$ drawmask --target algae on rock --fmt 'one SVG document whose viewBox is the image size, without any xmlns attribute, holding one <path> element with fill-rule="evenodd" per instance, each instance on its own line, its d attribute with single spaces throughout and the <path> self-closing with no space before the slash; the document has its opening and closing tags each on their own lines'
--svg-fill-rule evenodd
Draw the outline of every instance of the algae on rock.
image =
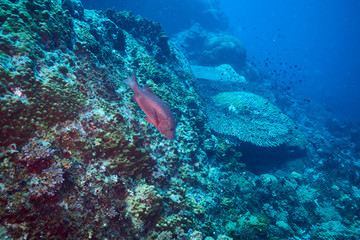
<svg viewBox="0 0 360 240">
<path fill-rule="evenodd" d="M 0 221 L 6 223 L 8 237 L 40 239 L 45 232 L 50 239 L 90 238 L 97 239 L 113 238 L 120 239 L 139 239 L 154 231 L 156 223 L 168 221 L 161 213 L 165 211 L 161 202 L 164 189 L 168 186 L 170 177 L 176 174 L 180 161 L 191 161 L 206 157 L 201 147 L 209 132 L 205 122 L 205 112 L 189 64 L 179 50 L 171 43 L 159 24 L 127 12 L 84 10 L 79 0 L 53 1 L 47 0 L 13 1 L 4 0 L 0 4 L 0 101 L 1 105 L 0 162 L 1 189 L 5 189 L 8 194 L 0 194 Z M 121 81 L 134 70 L 138 71 L 140 84 L 148 84 L 154 93 L 170 106 L 177 120 L 177 139 L 173 141 L 163 138 L 154 127 L 145 121 L 143 112 L 131 99 L 130 89 Z M 189 214 L 183 227 L 189 228 L 195 217 Z M 171 219 L 176 219 L 174 212 L 167 210 Z"/>
</svg>

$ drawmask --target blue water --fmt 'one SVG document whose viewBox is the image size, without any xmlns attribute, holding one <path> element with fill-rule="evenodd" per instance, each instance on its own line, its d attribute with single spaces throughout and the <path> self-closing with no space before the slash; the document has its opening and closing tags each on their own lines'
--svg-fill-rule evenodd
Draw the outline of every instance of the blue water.
<svg viewBox="0 0 360 240">
<path fill-rule="evenodd" d="M 339 0 L 320 1 L 302 0 L 285 1 L 281 0 L 266 1 L 256 0 L 249 1 L 243 0 L 221 0 L 221 7 L 227 14 L 233 34 L 239 38 L 245 46 L 249 56 L 254 56 L 258 59 L 265 59 L 271 56 L 273 65 L 278 66 L 280 62 L 285 62 L 289 65 L 297 65 L 301 68 L 305 77 L 301 84 L 297 85 L 296 90 L 301 94 L 320 103 L 334 112 L 338 118 L 357 122 L 360 121 L 360 66 L 359 62 L 360 56 L 360 2 L 352 0 L 343 1 Z"/>
<path fill-rule="evenodd" d="M 187 29 L 197 22 L 206 29 L 213 32 L 220 28 L 219 32 L 229 32 L 238 38 L 244 45 L 247 51 L 248 61 L 257 62 L 256 67 L 263 71 L 274 71 L 286 73 L 282 80 L 286 86 L 290 86 L 296 97 L 309 99 L 321 104 L 327 109 L 333 112 L 338 119 L 354 122 L 360 122 L 360 69 L 359 65 L 360 53 L 360 6 L 360 2 L 355 0 L 330 0 L 325 2 L 308 0 L 295 0 L 291 1 L 279 0 L 268 1 L 258 0 L 218 0 L 196 1 L 189 0 L 168 2 L 161 0 L 148 1 L 144 0 L 124 1 L 113 1 L 83 0 L 84 8 L 107 9 L 113 7 L 120 11 L 126 10 L 160 23 L 170 36 Z M 229 28 L 224 28 L 224 22 L 219 21 L 219 23 L 209 20 L 208 15 L 213 9 L 223 11 L 228 19 Z M 273 81 L 280 81 L 274 77 Z"/>
</svg>

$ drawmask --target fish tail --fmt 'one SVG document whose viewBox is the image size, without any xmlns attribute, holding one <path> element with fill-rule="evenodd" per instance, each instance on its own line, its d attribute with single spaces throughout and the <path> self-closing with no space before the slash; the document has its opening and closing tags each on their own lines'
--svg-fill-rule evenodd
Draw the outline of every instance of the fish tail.
<svg viewBox="0 0 360 240">
<path fill-rule="evenodd" d="M 123 82 L 127 85 L 135 92 L 139 90 L 139 86 L 137 81 L 136 72 L 137 71 L 134 71 L 131 76 L 131 77 L 128 78 L 123 80 Z"/>
</svg>

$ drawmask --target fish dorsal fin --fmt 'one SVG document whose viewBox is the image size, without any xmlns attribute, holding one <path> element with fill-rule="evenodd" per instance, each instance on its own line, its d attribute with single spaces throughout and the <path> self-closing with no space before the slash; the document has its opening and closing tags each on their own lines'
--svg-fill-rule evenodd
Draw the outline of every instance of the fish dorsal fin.
<svg viewBox="0 0 360 240">
<path fill-rule="evenodd" d="M 146 85 L 144 85 L 143 88 L 144 90 L 153 94 L 154 94 L 150 88 Z"/>
</svg>

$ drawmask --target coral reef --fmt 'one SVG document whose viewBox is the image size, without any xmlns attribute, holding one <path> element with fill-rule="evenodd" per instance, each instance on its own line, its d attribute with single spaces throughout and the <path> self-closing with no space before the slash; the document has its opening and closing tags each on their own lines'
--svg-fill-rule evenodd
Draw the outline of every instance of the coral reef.
<svg viewBox="0 0 360 240">
<path fill-rule="evenodd" d="M 145 184 L 141 185 L 138 185 L 134 191 L 130 190 L 128 195 L 125 200 L 127 203 L 127 212 L 131 215 L 132 221 L 136 229 L 140 234 L 144 231 L 152 226 L 160 216 L 162 208 L 162 199 L 160 195 L 156 191 L 154 186 L 150 186 Z"/>
<path fill-rule="evenodd" d="M 267 100 L 257 95 L 247 92 L 226 92 L 216 95 L 214 101 L 218 104 L 223 105 L 224 112 L 220 111 L 218 106 L 216 111 L 210 109 L 208 113 L 210 117 L 209 120 L 211 128 L 215 131 L 219 133 L 235 136 L 240 140 L 245 142 L 249 142 L 258 146 L 267 147 L 274 147 L 282 144 L 286 144 L 304 149 L 306 145 L 306 141 L 304 137 L 291 120 L 287 116 L 282 113 L 280 109 L 276 107 Z"/>
<path fill-rule="evenodd" d="M 202 54 L 199 60 L 199 65 L 217 66 L 225 63 L 231 65 L 235 70 L 239 71 L 246 66 L 246 51 L 244 47 L 237 38 L 230 35 L 220 34 L 212 34 L 206 38 L 205 42 L 204 42 Z"/>
<path fill-rule="evenodd" d="M 212 63 L 219 67 L 198 67 L 194 74 L 214 83 L 213 93 L 202 99 L 198 83 L 185 56 L 168 38 L 161 25 L 127 12 L 85 10 L 79 0 L 52 1 L 34 0 L 15 1 L 5 0 L 0 3 L 0 204 L 0 239 L 243 239 L 359 239 L 360 171 L 358 148 L 358 130 L 334 120 L 328 121 L 331 115 L 315 104 L 303 105 L 293 99 L 295 108 L 279 108 L 275 93 L 258 84 L 227 61 Z M 147 85 L 168 104 L 177 122 L 175 141 L 164 138 L 146 119 L 142 111 L 131 99 L 132 92 L 122 82 L 133 70 L 137 71 L 140 84 Z M 247 141 L 264 149 L 274 149 L 277 145 L 296 146 L 308 154 L 256 176 L 243 159 L 254 160 L 249 153 L 240 149 Z M 237 128 L 236 136 L 226 131 L 219 119 L 236 121 L 238 126 L 228 123 L 227 127 Z M 236 93 L 225 92 L 227 84 L 236 84 Z M 266 154 L 261 166 L 275 159 Z M 210 108 L 213 100 L 218 104 L 217 109 Z M 225 44 L 234 43 L 231 39 Z"/>
<path fill-rule="evenodd" d="M 209 32 L 203 27 L 198 23 L 194 23 L 191 27 L 187 29 L 177 33 L 171 36 L 171 40 L 179 47 L 185 49 L 184 53 L 187 58 L 190 61 L 195 61 L 197 62 L 200 57 L 202 53 L 203 46 L 206 39 L 209 34 Z"/>
<path fill-rule="evenodd" d="M 1 6 L 0 70 L 1 78 L 1 131 L 0 135 L 1 157 L 0 169 L 1 173 L 0 222 L 6 229 L 8 235 L 18 239 L 25 236 L 31 239 L 46 237 L 47 239 L 94 238 L 140 238 L 146 236 L 155 226 L 155 217 L 161 221 L 163 209 L 162 198 L 158 193 L 166 186 L 180 161 L 192 161 L 192 157 L 205 155 L 199 145 L 206 138 L 205 119 L 195 82 L 186 60 L 178 50 L 172 46 L 160 25 L 127 12 L 121 13 L 113 11 L 99 12 L 83 9 L 81 1 L 2 1 Z M 178 121 L 176 142 L 169 142 L 144 120 L 142 111 L 131 101 L 131 93 L 121 81 L 134 69 L 138 70 L 142 84 L 146 84 L 170 106 Z"/>
</svg>

